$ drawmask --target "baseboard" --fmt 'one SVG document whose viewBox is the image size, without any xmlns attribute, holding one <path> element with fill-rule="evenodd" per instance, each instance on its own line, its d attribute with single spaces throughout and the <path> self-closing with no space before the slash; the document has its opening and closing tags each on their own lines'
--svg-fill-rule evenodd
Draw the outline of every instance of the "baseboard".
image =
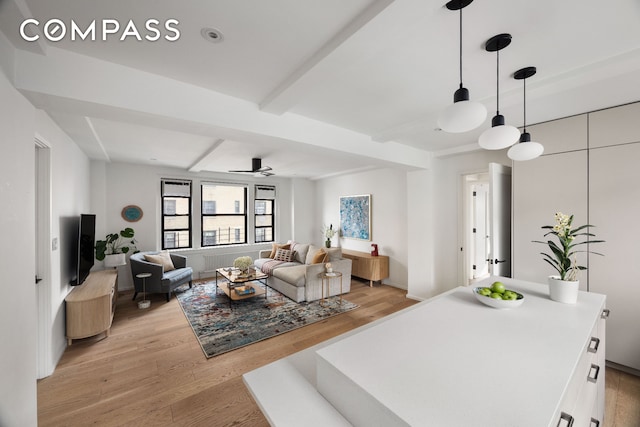
<svg viewBox="0 0 640 427">
<path fill-rule="evenodd" d="M 606 367 L 612 368 L 621 371 L 635 376 L 640 377 L 640 370 L 635 369 L 630 367 L 606 360 Z"/>
</svg>

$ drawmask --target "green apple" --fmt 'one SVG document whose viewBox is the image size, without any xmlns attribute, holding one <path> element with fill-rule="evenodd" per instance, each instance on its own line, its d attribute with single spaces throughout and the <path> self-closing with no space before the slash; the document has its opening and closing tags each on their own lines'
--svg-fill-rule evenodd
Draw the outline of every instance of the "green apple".
<svg viewBox="0 0 640 427">
<path fill-rule="evenodd" d="M 493 293 L 491 293 L 490 297 L 496 299 L 502 300 L 503 299 L 502 294 L 495 292 Z"/>
<path fill-rule="evenodd" d="M 492 292 L 502 294 L 504 293 L 506 289 L 504 284 L 501 282 L 497 281 L 492 284 L 491 287 Z"/>
<path fill-rule="evenodd" d="M 502 297 L 505 300 L 516 300 L 518 296 L 515 292 L 507 290 L 506 290 Z"/>
<path fill-rule="evenodd" d="M 485 296 L 490 296 L 492 292 L 491 293 L 491 289 L 484 287 L 478 289 L 478 294 Z"/>
</svg>

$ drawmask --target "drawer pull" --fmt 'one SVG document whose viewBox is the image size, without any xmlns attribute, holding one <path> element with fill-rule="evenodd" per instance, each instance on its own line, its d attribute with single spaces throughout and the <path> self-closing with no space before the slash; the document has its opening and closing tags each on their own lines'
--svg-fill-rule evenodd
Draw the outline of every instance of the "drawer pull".
<svg viewBox="0 0 640 427">
<path fill-rule="evenodd" d="M 564 412 L 562 412 L 559 420 L 556 427 L 561 427 L 562 420 L 566 421 L 566 423 L 565 427 L 572 427 L 574 422 L 574 417 Z"/>
<path fill-rule="evenodd" d="M 588 351 L 590 353 L 596 353 L 599 347 L 600 341 L 600 339 L 595 337 L 592 337 L 589 344 Z"/>
<path fill-rule="evenodd" d="M 601 314 L 601 318 L 603 319 L 607 319 L 608 318 L 610 314 L 610 310 L 608 309 L 604 309 Z"/>
<path fill-rule="evenodd" d="M 592 418 L 591 417 L 590 423 L 590 427 L 599 427 L 600 425 L 600 421 L 596 419 Z"/>
<path fill-rule="evenodd" d="M 598 365 L 592 364 L 590 368 L 589 373 L 587 379 L 588 381 L 593 383 L 597 382 L 598 377 L 600 368 Z"/>
</svg>

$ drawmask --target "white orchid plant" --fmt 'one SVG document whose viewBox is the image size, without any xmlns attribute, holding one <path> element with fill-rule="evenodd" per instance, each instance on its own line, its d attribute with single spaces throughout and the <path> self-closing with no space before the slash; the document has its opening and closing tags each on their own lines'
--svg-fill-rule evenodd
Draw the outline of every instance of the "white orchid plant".
<svg viewBox="0 0 640 427">
<path fill-rule="evenodd" d="M 559 274 L 561 280 L 574 281 L 578 279 L 578 274 L 580 270 L 586 270 L 587 267 L 578 265 L 576 254 L 580 252 L 591 253 L 602 256 L 602 254 L 588 250 L 575 250 L 576 247 L 588 244 L 601 243 L 605 240 L 589 240 L 596 235 L 587 231 L 594 226 L 590 225 L 583 225 L 572 229 L 573 215 L 566 215 L 561 212 L 557 212 L 554 217 L 556 222 L 553 226 L 547 225 L 540 228 L 549 230 L 544 236 L 552 235 L 557 237 L 558 243 L 551 240 L 533 242 L 547 244 L 552 254 L 541 252 L 544 261 L 551 265 Z M 575 240 L 579 237 L 587 238 L 581 242 Z"/>
</svg>

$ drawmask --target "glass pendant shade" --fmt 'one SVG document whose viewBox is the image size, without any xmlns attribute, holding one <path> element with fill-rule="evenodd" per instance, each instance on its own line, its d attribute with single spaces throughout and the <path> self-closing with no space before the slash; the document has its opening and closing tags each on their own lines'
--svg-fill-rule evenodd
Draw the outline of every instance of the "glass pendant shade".
<svg viewBox="0 0 640 427">
<path fill-rule="evenodd" d="M 469 131 L 474 129 L 481 125 L 485 120 L 487 115 L 487 111 L 484 105 L 478 102 L 469 101 L 468 90 L 465 88 L 459 88 L 454 96 L 454 103 L 446 108 L 440 115 L 438 119 L 438 127 L 448 133 L 460 133 Z"/>
<path fill-rule="evenodd" d="M 504 117 L 501 115 L 495 115 L 492 121 L 492 127 L 484 131 L 480 136 L 478 141 L 481 148 L 489 150 L 498 150 L 506 148 L 518 141 L 520 134 L 519 130 L 513 126 L 504 124 Z"/>
<path fill-rule="evenodd" d="M 535 142 L 530 141 L 530 134 L 526 132 L 520 136 L 520 142 L 512 146 L 508 151 L 508 157 L 515 161 L 526 161 L 534 159 L 540 156 L 544 152 L 544 148 L 542 144 Z"/>
</svg>

